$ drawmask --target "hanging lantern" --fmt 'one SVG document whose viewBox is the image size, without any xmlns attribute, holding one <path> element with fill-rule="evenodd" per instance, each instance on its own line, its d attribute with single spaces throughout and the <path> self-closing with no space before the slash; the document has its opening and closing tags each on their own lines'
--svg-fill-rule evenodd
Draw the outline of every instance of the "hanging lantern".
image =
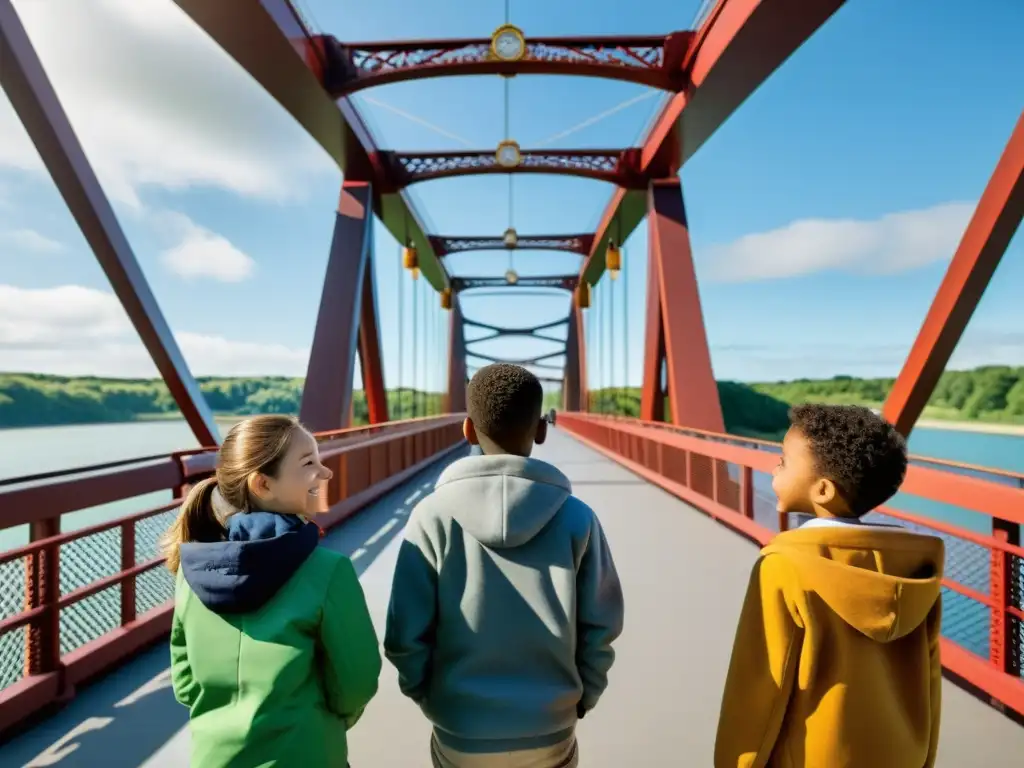
<svg viewBox="0 0 1024 768">
<path fill-rule="evenodd" d="M 518 236 L 516 230 L 511 227 L 504 232 L 503 241 L 505 247 L 511 249 L 516 247 L 518 242 Z"/>
<path fill-rule="evenodd" d="M 584 280 L 576 287 L 576 294 L 577 306 L 581 309 L 586 309 L 590 307 L 591 290 L 590 284 Z"/>
<path fill-rule="evenodd" d="M 404 268 L 410 271 L 413 279 L 416 280 L 419 275 L 418 253 L 414 245 L 410 244 L 403 249 L 403 264 Z"/>
<path fill-rule="evenodd" d="M 452 310 L 452 292 L 451 288 L 444 288 L 440 294 L 441 308 L 445 310 Z"/>
<path fill-rule="evenodd" d="M 621 253 L 619 248 L 614 242 L 610 242 L 607 249 L 606 256 L 606 267 L 612 280 L 616 280 L 621 268 Z"/>
<path fill-rule="evenodd" d="M 514 269 L 509 269 L 505 275 L 506 282 L 510 285 L 515 285 L 518 281 L 518 275 Z"/>
</svg>

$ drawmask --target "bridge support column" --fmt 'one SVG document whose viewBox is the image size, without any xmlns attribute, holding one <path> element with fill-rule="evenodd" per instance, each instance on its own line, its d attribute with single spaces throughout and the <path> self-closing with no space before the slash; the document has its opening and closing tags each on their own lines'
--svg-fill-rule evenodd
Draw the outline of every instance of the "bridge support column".
<svg viewBox="0 0 1024 768">
<path fill-rule="evenodd" d="M 219 433 L 213 414 L 187 364 L 129 243 L 46 74 L 25 30 L 10 0 L 0 0 L 0 83 L 67 205 L 185 419 L 201 446 L 219 445 Z"/>
<path fill-rule="evenodd" d="M 448 394 L 446 400 L 446 413 L 460 413 L 466 411 L 466 401 L 467 371 L 465 333 L 460 301 L 457 294 L 452 297 L 452 308 L 450 312 L 449 335 L 448 374 Z"/>
<path fill-rule="evenodd" d="M 905 435 L 909 435 L 934 390 L 1021 221 L 1024 210 L 1024 114 L 1023 112 L 968 225 L 916 339 L 883 407 L 883 416 Z"/>
<path fill-rule="evenodd" d="M 717 385 L 713 373 L 694 266 L 681 186 L 678 179 L 652 181 L 648 189 L 649 253 L 644 375 L 641 403 L 641 419 L 663 422 L 666 389 L 674 425 L 724 433 L 724 423 Z M 664 364 L 666 385 L 662 390 L 662 370 Z"/>
<path fill-rule="evenodd" d="M 374 256 L 371 237 L 371 249 L 367 256 L 367 262 L 364 272 L 359 328 L 358 347 L 364 393 L 367 404 L 369 424 L 379 424 L 389 421 L 389 410 L 382 363 L 379 318 L 374 266 Z"/>
<path fill-rule="evenodd" d="M 375 319 L 375 301 L 373 328 L 360 333 L 361 319 L 366 319 L 362 304 L 367 291 L 373 299 L 371 254 L 373 237 L 373 191 L 370 183 L 345 179 L 342 186 L 331 246 L 300 408 L 300 419 L 311 431 L 325 431 L 342 428 L 350 423 L 356 352 L 365 339 L 364 377 L 369 374 L 370 382 L 363 378 L 370 404 L 370 390 L 383 388 L 379 358 L 379 342 Z M 378 349 L 375 361 L 371 350 L 376 337 Z"/>
<path fill-rule="evenodd" d="M 586 357 L 586 345 L 582 311 L 573 300 L 569 316 L 566 346 L 566 365 L 563 386 L 563 408 L 568 412 L 586 410 L 587 396 Z"/>
</svg>

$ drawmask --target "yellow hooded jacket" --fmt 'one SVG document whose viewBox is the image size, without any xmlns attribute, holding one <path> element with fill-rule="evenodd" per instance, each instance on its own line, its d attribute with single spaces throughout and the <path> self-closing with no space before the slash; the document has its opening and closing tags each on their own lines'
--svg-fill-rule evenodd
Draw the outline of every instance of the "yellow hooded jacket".
<svg viewBox="0 0 1024 768">
<path fill-rule="evenodd" d="M 940 587 L 944 558 L 943 540 L 893 527 L 815 520 L 800 528 L 779 534 L 765 550 L 753 569 L 738 626 L 722 704 L 715 750 L 715 768 L 930 768 L 935 762 L 941 705 L 940 622 Z"/>
</svg>

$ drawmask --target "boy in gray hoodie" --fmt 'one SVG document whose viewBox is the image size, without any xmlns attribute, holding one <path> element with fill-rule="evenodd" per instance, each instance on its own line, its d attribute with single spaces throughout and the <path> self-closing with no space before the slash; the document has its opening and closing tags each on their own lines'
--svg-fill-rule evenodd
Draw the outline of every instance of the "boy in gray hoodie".
<svg viewBox="0 0 1024 768">
<path fill-rule="evenodd" d="M 623 628 L 623 595 L 607 541 L 595 513 L 572 494 L 569 480 L 552 465 L 529 457 L 534 443 L 543 443 L 548 425 L 541 417 L 543 393 L 539 380 L 523 367 L 496 363 L 480 369 L 468 385 L 464 436 L 483 453 L 456 461 L 443 472 L 432 494 L 421 501 L 410 515 L 396 566 L 384 642 L 385 655 L 398 670 L 401 691 L 418 704 L 434 726 L 431 749 L 434 768 L 574 768 L 579 762 L 575 733 L 576 721 L 596 705 L 615 657 L 611 645 Z"/>
</svg>

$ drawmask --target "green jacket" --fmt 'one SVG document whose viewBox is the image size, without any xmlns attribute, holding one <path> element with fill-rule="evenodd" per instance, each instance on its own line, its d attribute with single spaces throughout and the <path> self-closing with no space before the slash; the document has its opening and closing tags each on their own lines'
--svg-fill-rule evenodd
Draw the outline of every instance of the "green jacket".
<svg viewBox="0 0 1024 768">
<path fill-rule="evenodd" d="M 172 683 L 176 699 L 190 709 L 193 768 L 344 768 L 347 764 L 347 730 L 354 725 L 377 690 L 381 661 L 377 640 L 359 581 L 349 558 L 320 546 L 318 527 L 288 516 L 256 512 L 229 517 L 227 542 L 182 544 L 182 563 L 177 579 L 171 638 Z"/>
</svg>

